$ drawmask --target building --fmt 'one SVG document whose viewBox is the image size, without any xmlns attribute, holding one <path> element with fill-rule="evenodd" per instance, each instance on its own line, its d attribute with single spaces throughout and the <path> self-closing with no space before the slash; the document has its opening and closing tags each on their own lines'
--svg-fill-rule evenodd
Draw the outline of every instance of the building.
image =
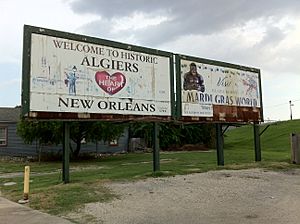
<svg viewBox="0 0 300 224">
<path fill-rule="evenodd" d="M 26 157 L 37 157 L 41 149 L 42 153 L 62 153 L 62 145 L 52 145 L 42 146 L 40 149 L 36 141 L 31 144 L 25 144 L 21 137 L 17 135 L 17 123 L 19 122 L 21 115 L 21 107 L 9 108 L 4 107 L 0 107 L 0 156 Z M 92 143 L 82 143 L 81 153 L 114 153 L 118 152 L 127 151 L 128 145 L 128 131 L 126 130 L 123 135 L 117 140 L 113 141 L 109 143 L 103 141 Z"/>
</svg>

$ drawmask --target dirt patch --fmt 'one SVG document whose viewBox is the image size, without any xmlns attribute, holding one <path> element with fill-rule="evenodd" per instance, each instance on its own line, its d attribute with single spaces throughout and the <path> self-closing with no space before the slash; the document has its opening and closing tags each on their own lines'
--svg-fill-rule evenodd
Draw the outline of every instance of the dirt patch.
<svg viewBox="0 0 300 224">
<path fill-rule="evenodd" d="M 135 182 L 119 182 L 106 185 L 115 193 L 120 196 L 111 202 L 107 203 L 90 203 L 78 211 L 81 217 L 89 217 L 104 223 L 115 224 L 113 223 L 134 224 L 145 223 L 149 224 L 166 223 L 175 224 L 190 223 L 205 224 L 209 223 L 218 224 L 251 224 L 255 223 L 290 224 L 295 224 L 299 223 L 300 217 L 299 209 L 300 205 L 300 170 L 296 170 L 289 172 L 281 172 L 267 171 L 260 169 L 249 169 L 251 170 L 217 171 L 188 175 L 163 178 L 152 178 Z M 80 224 L 85 221 L 79 220 Z"/>
</svg>

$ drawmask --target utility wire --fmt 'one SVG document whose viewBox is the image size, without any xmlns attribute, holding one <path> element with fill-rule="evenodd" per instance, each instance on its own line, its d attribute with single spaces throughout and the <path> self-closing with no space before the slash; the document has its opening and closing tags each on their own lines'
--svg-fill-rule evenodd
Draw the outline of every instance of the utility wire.
<svg viewBox="0 0 300 224">
<path fill-rule="evenodd" d="M 274 105 L 266 106 L 265 108 L 275 107 L 285 105 L 289 105 L 289 102 L 285 103 L 283 103 Z M 295 99 L 297 100 L 291 100 L 292 103 L 299 101 L 300 101 L 300 99 Z"/>
</svg>

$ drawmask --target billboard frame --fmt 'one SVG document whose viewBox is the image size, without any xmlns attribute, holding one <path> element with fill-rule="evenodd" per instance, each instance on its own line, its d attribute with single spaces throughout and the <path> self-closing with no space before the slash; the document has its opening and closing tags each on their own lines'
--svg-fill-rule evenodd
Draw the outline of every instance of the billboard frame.
<svg viewBox="0 0 300 224">
<path fill-rule="evenodd" d="M 176 118 L 178 121 L 196 123 L 223 123 L 232 124 L 237 123 L 239 124 L 255 122 L 264 122 L 263 113 L 262 90 L 261 79 L 261 74 L 260 69 L 255 68 L 246 66 L 229 63 L 220 61 L 190 56 L 179 54 L 175 54 L 176 74 Z M 258 73 L 258 86 L 260 94 L 260 106 L 259 111 L 260 119 L 250 119 L 246 121 L 219 121 L 212 117 L 200 117 L 182 116 L 182 91 L 181 70 L 181 59 L 192 61 L 198 63 L 209 64 L 207 65 L 221 66 L 227 68 L 236 69 L 251 72 Z"/>
<path fill-rule="evenodd" d="M 22 73 L 22 116 L 30 119 L 53 120 L 63 120 L 67 121 L 76 120 L 102 120 L 107 121 L 111 120 L 118 121 L 127 121 L 131 120 L 140 121 L 171 121 L 175 116 L 174 72 L 174 60 L 173 53 L 165 51 L 133 45 L 112 41 L 99 38 L 82 35 L 66 32 L 32 26 L 24 25 L 23 40 L 23 50 Z M 121 114 L 103 113 L 89 113 L 67 112 L 56 112 L 34 111 L 30 111 L 30 85 L 31 53 L 31 38 L 32 34 L 37 34 L 60 38 L 92 44 L 103 45 L 101 46 L 109 47 L 141 53 L 165 57 L 169 58 L 169 67 L 170 75 L 169 73 L 170 87 L 170 116 L 160 115 L 133 115 L 129 114 L 125 115 Z"/>
</svg>

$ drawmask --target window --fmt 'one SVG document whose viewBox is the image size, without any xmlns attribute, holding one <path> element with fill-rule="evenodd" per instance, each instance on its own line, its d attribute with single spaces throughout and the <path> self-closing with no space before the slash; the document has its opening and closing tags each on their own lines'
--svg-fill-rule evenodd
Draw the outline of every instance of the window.
<svg viewBox="0 0 300 224">
<path fill-rule="evenodd" d="M 7 146 L 7 127 L 0 127 L 0 146 Z"/>
<path fill-rule="evenodd" d="M 109 146 L 118 146 L 118 140 L 116 139 L 114 139 L 109 142 Z"/>
</svg>

